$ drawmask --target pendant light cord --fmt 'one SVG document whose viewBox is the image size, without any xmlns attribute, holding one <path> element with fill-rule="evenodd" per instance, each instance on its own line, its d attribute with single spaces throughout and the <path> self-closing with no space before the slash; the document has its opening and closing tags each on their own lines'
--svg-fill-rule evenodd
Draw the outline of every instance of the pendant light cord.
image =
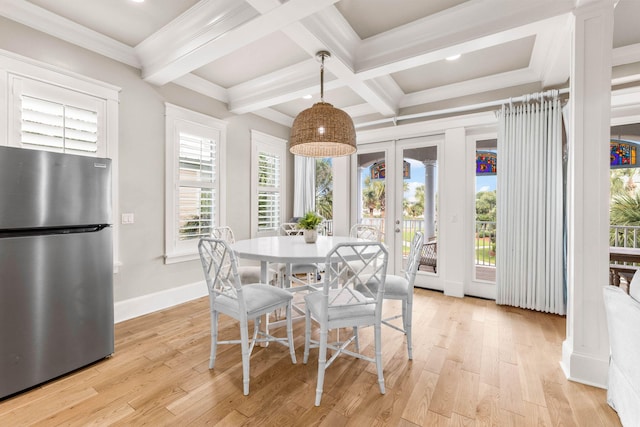
<svg viewBox="0 0 640 427">
<path fill-rule="evenodd" d="M 324 102 L 324 96 L 323 98 L 324 90 L 324 65 L 325 53 L 321 54 L 321 65 L 320 69 L 321 85 L 320 84 L 321 90 L 321 102 L 325 103 Z"/>
</svg>

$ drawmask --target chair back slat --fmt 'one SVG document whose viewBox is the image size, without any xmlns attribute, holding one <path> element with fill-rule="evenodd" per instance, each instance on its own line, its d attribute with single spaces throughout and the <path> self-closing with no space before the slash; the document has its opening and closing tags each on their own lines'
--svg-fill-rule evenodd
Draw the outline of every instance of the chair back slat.
<svg viewBox="0 0 640 427">
<path fill-rule="evenodd" d="M 283 235 L 294 236 L 299 235 L 303 235 L 304 232 L 303 229 L 299 228 L 298 224 L 294 222 L 290 222 L 288 223 L 282 223 L 280 227 L 280 234 Z"/>
<path fill-rule="evenodd" d="M 416 231 L 411 243 L 410 251 L 405 270 L 404 274 L 406 279 L 409 281 L 410 286 L 412 286 L 415 279 L 416 274 L 420 261 L 422 245 L 423 245 L 424 236 L 422 232 Z"/>
<path fill-rule="evenodd" d="M 211 237 L 224 240 L 231 244 L 235 243 L 235 238 L 233 232 L 231 228 L 227 226 L 219 226 L 221 227 L 216 227 L 211 230 Z"/>
<path fill-rule="evenodd" d="M 198 246 L 202 265 L 208 289 L 210 294 L 214 299 L 218 296 L 223 295 L 230 298 L 237 299 L 241 299 L 242 288 L 240 282 L 237 266 L 237 259 L 229 244 L 226 240 L 219 238 L 201 238 Z"/>
<path fill-rule="evenodd" d="M 371 225 L 365 224 L 355 224 L 350 231 L 350 236 L 363 239 L 372 241 L 381 242 L 382 240 L 382 234 L 380 230 L 376 227 Z"/>
<path fill-rule="evenodd" d="M 345 243 L 339 244 L 328 253 L 325 262 L 327 267 L 322 292 L 326 296 L 324 309 L 326 314 L 333 307 L 375 304 L 381 305 L 383 296 L 388 257 L 388 252 L 380 242 L 358 242 L 356 243 Z"/>
</svg>

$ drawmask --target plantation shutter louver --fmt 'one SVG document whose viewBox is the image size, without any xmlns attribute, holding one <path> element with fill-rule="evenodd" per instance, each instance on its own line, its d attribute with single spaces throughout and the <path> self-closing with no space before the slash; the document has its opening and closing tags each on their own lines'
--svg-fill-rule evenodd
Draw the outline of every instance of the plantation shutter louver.
<svg viewBox="0 0 640 427">
<path fill-rule="evenodd" d="M 98 112 L 62 103 L 45 100 L 34 96 L 22 95 L 20 99 L 21 103 L 21 147 L 25 148 L 89 156 L 97 156 L 99 136 L 98 131 Z"/>
<path fill-rule="evenodd" d="M 264 152 L 258 152 L 258 231 L 278 230 L 280 223 L 280 190 L 281 184 L 280 180 L 281 172 L 280 158 L 276 155 Z"/>
<path fill-rule="evenodd" d="M 216 141 L 211 139 L 180 132 L 179 137 L 178 195 L 177 204 L 178 237 L 179 241 L 197 239 L 211 235 L 211 228 L 216 226 L 215 208 L 217 203 L 215 187 L 216 181 Z"/>
</svg>

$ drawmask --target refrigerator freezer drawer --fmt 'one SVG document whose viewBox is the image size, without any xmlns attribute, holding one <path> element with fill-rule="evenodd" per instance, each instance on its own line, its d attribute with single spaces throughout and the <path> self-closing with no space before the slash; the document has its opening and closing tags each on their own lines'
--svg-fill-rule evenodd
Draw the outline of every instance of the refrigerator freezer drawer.
<svg viewBox="0 0 640 427">
<path fill-rule="evenodd" d="M 114 349 L 113 287 L 112 258 L 112 229 L 108 227 L 97 232 L 20 237 L 0 238 L 0 398 L 7 396 L 69 372 L 110 355 Z"/>
</svg>

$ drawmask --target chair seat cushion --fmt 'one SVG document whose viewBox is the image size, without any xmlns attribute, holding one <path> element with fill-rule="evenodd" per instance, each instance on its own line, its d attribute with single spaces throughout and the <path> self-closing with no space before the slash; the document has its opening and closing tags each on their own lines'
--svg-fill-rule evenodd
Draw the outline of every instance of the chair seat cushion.
<svg viewBox="0 0 640 427">
<path fill-rule="evenodd" d="M 274 286 L 257 283 L 242 286 L 242 291 L 244 296 L 247 313 L 257 312 L 265 308 L 282 305 L 285 304 L 293 298 L 293 294 L 286 290 Z M 220 311 L 228 313 L 239 311 L 238 300 L 225 295 L 218 295 L 215 300 L 215 304 L 220 307 Z"/>
<path fill-rule="evenodd" d="M 409 286 L 409 282 L 404 276 L 392 275 L 387 275 L 385 279 L 385 296 L 402 298 L 407 296 L 410 291 Z"/>
<path fill-rule="evenodd" d="M 384 298 L 391 299 L 404 299 L 408 295 L 409 289 L 409 283 L 407 279 L 403 276 L 391 275 L 387 275 L 385 279 Z M 368 281 L 366 285 L 374 294 L 377 290 L 377 282 L 372 281 Z"/>
<path fill-rule="evenodd" d="M 373 317 L 375 313 L 375 302 L 372 298 L 367 298 L 359 292 L 354 290 L 350 293 L 345 291 L 333 290 L 329 290 L 329 302 L 333 301 L 328 310 L 328 321 L 333 321 L 347 318 L 364 317 Z M 323 291 L 316 291 L 305 296 L 305 302 L 309 310 L 316 318 L 320 318 L 323 299 Z M 368 304 L 359 304 L 364 302 Z"/>
<path fill-rule="evenodd" d="M 238 266 L 238 273 L 242 284 L 260 283 L 260 274 L 261 268 L 258 266 Z M 270 269 L 267 273 L 267 281 L 271 282 L 275 280 L 276 272 Z"/>
</svg>

